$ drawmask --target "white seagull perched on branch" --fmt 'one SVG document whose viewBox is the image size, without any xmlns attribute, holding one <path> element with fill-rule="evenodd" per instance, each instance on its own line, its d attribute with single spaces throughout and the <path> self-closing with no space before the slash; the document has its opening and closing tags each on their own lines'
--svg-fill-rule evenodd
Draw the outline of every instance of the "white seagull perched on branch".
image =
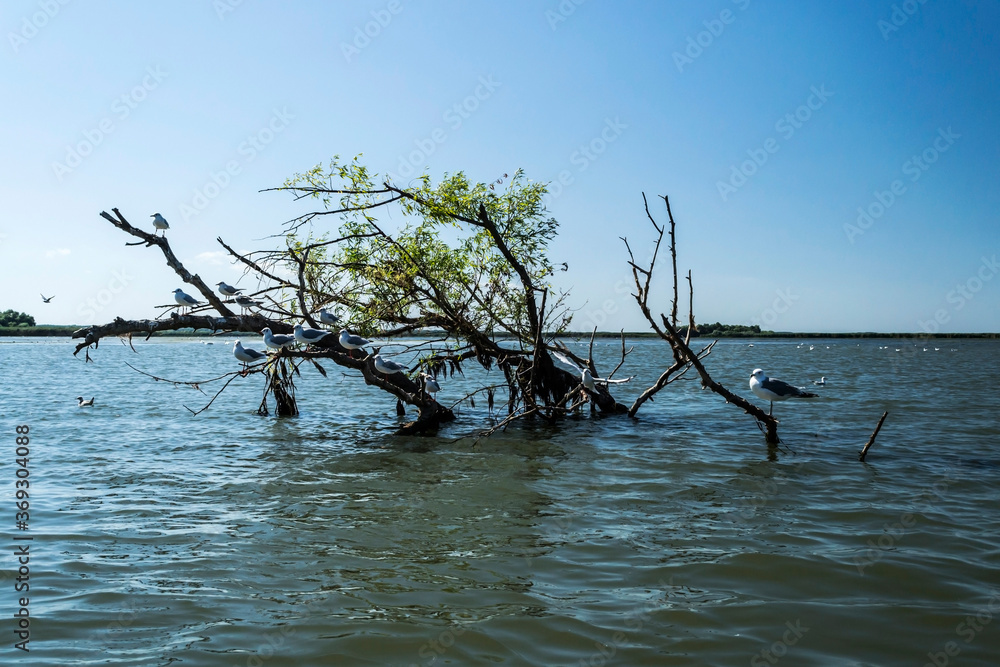
<svg viewBox="0 0 1000 667">
<path fill-rule="evenodd" d="M 153 218 L 153 225 L 156 231 L 164 231 L 165 236 L 165 230 L 169 229 L 169 225 L 165 218 L 159 213 L 156 213 L 150 216 Z"/>
<path fill-rule="evenodd" d="M 749 384 L 752 391 L 757 396 L 770 402 L 769 415 L 773 414 L 773 401 L 781 401 L 791 398 L 810 398 L 817 397 L 817 394 L 806 392 L 796 387 L 782 381 L 769 378 L 762 369 L 757 368 L 751 373 Z"/>
<path fill-rule="evenodd" d="M 336 324 L 342 319 L 338 315 L 328 312 L 324 307 L 320 311 L 319 321 L 324 324 Z"/>
<path fill-rule="evenodd" d="M 596 391 L 596 383 L 610 384 L 623 383 L 628 382 L 632 377 L 616 380 L 600 378 L 594 378 L 589 369 L 582 369 L 571 359 L 565 355 L 555 350 L 550 350 L 552 355 L 559 361 L 575 370 L 581 377 L 581 382 L 585 388 L 591 391 Z"/>
<path fill-rule="evenodd" d="M 202 303 L 191 296 L 185 293 L 179 288 L 174 290 L 174 297 L 177 304 L 183 307 L 191 308 Z"/>
<path fill-rule="evenodd" d="M 347 349 L 353 357 L 353 350 L 361 348 L 363 353 L 363 347 L 372 343 L 368 340 L 356 335 L 351 334 L 345 329 L 341 329 L 339 336 L 339 342 L 341 346 Z"/>
<path fill-rule="evenodd" d="M 383 359 L 379 353 L 374 356 L 374 365 L 377 370 L 386 375 L 390 375 L 396 373 L 400 373 L 408 368 L 408 367 L 388 359 Z"/>
<path fill-rule="evenodd" d="M 431 394 L 439 392 L 441 389 L 441 387 L 434 377 L 427 373 L 419 373 L 424 379 L 425 391 Z"/>
<path fill-rule="evenodd" d="M 305 328 L 300 324 L 294 325 L 294 339 L 303 344 L 316 344 L 326 336 L 331 334 L 331 331 L 323 330 L 319 329 Z"/>
<path fill-rule="evenodd" d="M 233 356 L 238 360 L 244 363 L 245 366 L 250 363 L 266 357 L 266 354 L 250 348 L 244 348 L 240 340 L 236 340 L 234 345 L 233 352 Z"/>
<path fill-rule="evenodd" d="M 221 281 L 215 285 L 217 285 L 217 291 L 221 294 L 225 296 L 230 297 L 237 296 L 240 292 L 245 291 L 241 288 L 237 288 L 229 285 Z"/>
<path fill-rule="evenodd" d="M 280 334 L 272 334 L 271 328 L 267 327 L 260 332 L 263 336 L 263 341 L 268 348 L 280 350 L 280 349 L 294 345 L 296 341 L 294 337 L 290 335 Z"/>
</svg>

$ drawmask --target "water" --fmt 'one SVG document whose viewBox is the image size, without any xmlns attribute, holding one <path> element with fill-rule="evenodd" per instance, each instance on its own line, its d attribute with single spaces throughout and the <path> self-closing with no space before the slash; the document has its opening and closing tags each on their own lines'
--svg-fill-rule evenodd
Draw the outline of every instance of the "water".
<svg viewBox="0 0 1000 667">
<path fill-rule="evenodd" d="M 5 380 L 0 416 L 0 505 L 13 516 L 15 424 L 30 425 L 31 529 L 17 532 L 9 515 L 7 536 L 31 534 L 30 654 L 13 648 L 16 562 L 12 546 L 0 549 L 0 615 L 4 616 L 0 665 L 176 665 L 241 667 L 301 665 L 852 665 L 997 664 L 1000 646 L 1000 549 L 997 373 L 1000 343 L 991 341 L 913 341 L 722 341 L 706 362 L 718 380 L 749 398 L 748 374 L 756 367 L 799 385 L 826 374 L 821 399 L 776 404 L 783 446 L 770 452 L 750 418 L 689 380 L 670 387 L 644 406 L 639 419 L 579 417 L 556 427 L 518 427 L 476 444 L 462 437 L 483 425 L 483 400 L 435 439 L 394 438 L 394 400 L 347 378 L 330 362 L 327 379 L 303 366 L 297 418 L 256 417 L 260 378 L 235 381 L 207 412 L 192 416 L 211 396 L 138 375 L 123 362 L 172 380 L 206 379 L 234 368 L 229 345 L 191 340 L 154 340 L 131 349 L 107 339 L 85 365 L 64 339 L 3 339 L 0 354 Z M 664 344 L 642 340 L 622 368 L 637 378 L 614 391 L 621 401 L 632 400 L 670 360 Z M 891 413 L 865 465 L 856 456 L 884 409 Z M 597 342 L 602 373 L 617 363 L 618 342 Z M 462 381 L 442 381 L 444 397 L 460 397 Z M 77 395 L 98 397 L 94 409 L 77 409 Z"/>
</svg>

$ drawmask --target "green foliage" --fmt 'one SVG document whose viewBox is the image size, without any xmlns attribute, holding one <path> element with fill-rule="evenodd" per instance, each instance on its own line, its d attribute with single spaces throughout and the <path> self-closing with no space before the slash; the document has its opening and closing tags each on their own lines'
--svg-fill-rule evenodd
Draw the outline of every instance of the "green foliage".
<svg viewBox="0 0 1000 667">
<path fill-rule="evenodd" d="M 8 309 L 0 314 L 0 326 L 7 327 L 35 326 L 35 319 L 31 316 L 27 314 Z"/>
<path fill-rule="evenodd" d="M 768 335 L 773 334 L 772 331 L 762 331 L 758 325 L 728 325 L 717 322 L 713 324 L 697 324 L 692 337 L 700 336 L 723 337 L 734 337 Z M 682 334 L 686 334 L 687 328 L 686 326 L 681 329 Z"/>
<path fill-rule="evenodd" d="M 325 210 L 294 222 L 314 222 L 319 215 L 337 214 L 342 218 L 337 238 L 302 236 L 302 225 L 296 225 L 287 237 L 289 248 L 300 255 L 307 247 L 310 252 L 305 281 L 318 304 L 339 303 L 351 314 L 351 327 L 363 332 L 416 323 L 469 333 L 504 330 L 529 340 L 528 297 L 524 279 L 537 288 L 545 288 L 553 269 L 546 251 L 559 226 L 544 207 L 545 185 L 528 181 L 519 169 L 499 190 L 483 183 L 471 183 L 463 172 L 447 175 L 436 185 L 427 174 L 411 181 L 411 187 L 399 188 L 389 183 L 376 184 L 378 176 L 355 160 L 343 166 L 335 159 L 325 168 L 318 166 L 285 182 L 285 189 L 321 200 Z M 393 205 L 403 216 L 383 222 L 373 215 L 378 208 Z M 549 305 L 560 305 L 560 298 L 553 298 Z"/>
</svg>

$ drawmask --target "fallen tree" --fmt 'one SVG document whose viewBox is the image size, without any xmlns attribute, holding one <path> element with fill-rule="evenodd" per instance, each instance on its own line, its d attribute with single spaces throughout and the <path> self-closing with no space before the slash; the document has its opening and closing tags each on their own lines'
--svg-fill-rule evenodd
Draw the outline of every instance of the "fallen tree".
<svg viewBox="0 0 1000 667">
<path fill-rule="evenodd" d="M 266 415 L 268 395 L 274 396 L 278 416 L 297 415 L 294 380 L 304 363 L 326 376 L 324 361 L 355 371 L 359 379 L 396 399 L 398 412 L 406 405 L 417 408 L 418 418 L 398 429 L 402 433 L 432 433 L 456 416 L 427 390 L 429 379 L 462 371 L 467 364 L 500 371 L 503 382 L 478 386 L 464 398 L 471 402 L 484 394 L 493 420 L 484 435 L 523 419 L 557 420 L 589 405 L 592 412 L 635 417 L 644 403 L 694 368 L 703 385 L 754 417 L 771 445 L 777 442 L 776 419 L 713 380 L 702 362 L 716 342 L 695 351 L 689 346 L 694 325 L 692 280 L 688 272 L 689 326 L 678 327 L 678 283 L 675 226 L 666 196 L 674 289 L 670 314 L 655 318 L 649 304 L 649 288 L 666 226 L 657 225 L 646 204 L 646 214 L 658 234 L 648 266 L 638 266 L 626 239 L 636 289 L 635 300 L 654 333 L 670 345 L 674 362 L 628 406 L 618 403 L 609 390 L 631 378 L 614 379 L 630 351 L 622 335 L 620 361 L 607 377 L 601 376 L 593 358 L 593 336 L 586 359 L 576 354 L 558 340 L 571 321 L 565 294 L 555 290 L 549 281 L 559 266 L 548 258 L 548 246 L 559 226 L 542 204 L 546 186 L 528 181 L 520 171 L 489 184 L 469 182 L 461 171 L 435 184 L 425 175 L 406 188 L 378 178 L 356 160 L 341 165 L 335 158 L 327 167 L 318 166 L 272 189 L 320 205 L 284 224 L 284 247 L 240 254 L 221 238 L 217 240 L 256 288 L 246 295 L 221 297 L 176 258 L 165 235 L 152 234 L 133 226 L 117 208 L 100 216 L 138 241 L 125 244 L 159 248 L 167 265 L 205 300 L 181 316 L 169 305 L 158 319 L 116 320 L 73 332 L 87 360 L 103 338 L 114 336 L 127 339 L 186 328 L 226 332 L 292 333 L 296 321 L 320 329 L 320 310 L 340 312 L 341 324 L 355 335 L 390 341 L 418 333 L 422 338 L 406 346 L 418 358 L 410 373 L 378 371 L 375 358 L 382 346 L 371 344 L 359 355 L 331 335 L 299 348 L 285 348 L 269 355 L 264 363 L 205 381 L 154 379 L 197 386 L 218 381 L 225 387 L 236 378 L 260 374 L 264 379 L 264 395 L 258 411 Z M 338 221 L 335 230 L 325 223 L 329 216 Z"/>
</svg>

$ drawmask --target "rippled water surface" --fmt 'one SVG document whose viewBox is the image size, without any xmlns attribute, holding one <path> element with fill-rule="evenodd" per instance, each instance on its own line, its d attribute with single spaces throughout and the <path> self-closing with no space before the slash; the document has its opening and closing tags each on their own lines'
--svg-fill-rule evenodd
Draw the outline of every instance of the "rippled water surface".
<svg viewBox="0 0 1000 667">
<path fill-rule="evenodd" d="M 476 444 L 465 436 L 486 424 L 485 405 L 467 406 L 438 439 L 394 438 L 395 402 L 328 364 L 329 378 L 303 366 L 297 418 L 258 417 L 260 378 L 237 380 L 202 414 L 191 416 L 210 396 L 138 375 L 125 362 L 154 375 L 185 380 L 207 379 L 234 368 L 229 345 L 188 339 L 136 343 L 138 353 L 107 339 L 85 365 L 65 339 L 0 339 L 3 378 L 0 507 L 6 507 L 8 544 L 14 531 L 15 424 L 31 426 L 31 653 L 14 650 L 16 558 L 11 547 L 0 549 L 2 665 L 174 665 L 243 667 L 301 665 L 925 665 L 992 665 L 1000 663 L 1000 458 L 998 438 L 1000 342 L 967 340 L 911 341 L 722 341 L 706 362 L 718 381 L 749 397 L 747 379 L 754 367 L 801 386 L 827 375 L 820 399 L 776 404 L 784 445 L 769 451 L 751 418 L 688 380 L 668 388 L 634 420 L 580 416 L 556 428 L 528 424 Z M 620 402 L 630 402 L 670 362 L 661 342 L 640 341 L 622 369 L 636 378 L 614 390 Z M 890 413 L 866 464 L 856 457 L 884 409 Z M 617 364 L 618 342 L 597 343 L 602 373 Z M 464 394 L 462 379 L 443 380 L 442 400 Z M 94 409 L 77 408 L 77 395 L 98 397 Z"/>
</svg>

